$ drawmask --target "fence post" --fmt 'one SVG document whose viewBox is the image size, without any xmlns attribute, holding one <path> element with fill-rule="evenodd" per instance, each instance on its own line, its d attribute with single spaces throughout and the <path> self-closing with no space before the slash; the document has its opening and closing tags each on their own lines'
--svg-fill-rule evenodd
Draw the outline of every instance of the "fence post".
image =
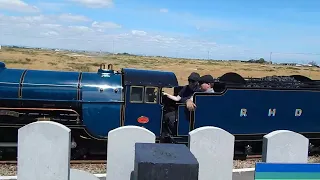
<svg viewBox="0 0 320 180">
<path fill-rule="evenodd" d="M 55 179 L 64 180 L 69 180 L 70 158 L 70 149 L 71 133 L 70 129 L 63 125 L 55 122 L 47 121 L 41 121 L 28 124 L 18 130 L 18 157 L 17 176 L 19 180 L 51 180 Z"/>
<path fill-rule="evenodd" d="M 147 129 L 141 127 L 135 126 L 123 126 L 110 131 L 109 130 L 108 137 L 107 155 L 106 176 L 106 180 L 129 180 L 131 176 L 131 172 L 135 169 L 134 168 L 135 143 L 141 142 L 142 143 L 155 143 L 155 134 Z"/>
<path fill-rule="evenodd" d="M 300 134 L 292 131 L 284 130 L 278 130 L 270 133 L 264 136 L 263 139 L 262 158 L 262 162 L 273 163 L 308 163 L 308 151 L 309 143 L 309 139 Z"/>
<path fill-rule="evenodd" d="M 233 161 L 234 149 L 234 136 L 228 132 L 220 128 L 207 126 L 205 127 L 201 127 L 189 132 L 189 144 L 190 150 L 194 155 L 197 159 L 199 163 L 199 180 L 232 180 Z"/>
</svg>

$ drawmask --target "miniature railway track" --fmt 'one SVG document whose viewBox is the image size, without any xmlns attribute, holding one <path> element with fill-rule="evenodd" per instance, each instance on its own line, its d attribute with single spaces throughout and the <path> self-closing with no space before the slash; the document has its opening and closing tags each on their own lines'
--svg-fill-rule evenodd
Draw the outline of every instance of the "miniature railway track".
<svg viewBox="0 0 320 180">
<path fill-rule="evenodd" d="M 247 159 L 257 159 L 262 158 L 262 155 L 250 155 L 245 158 Z"/>
<path fill-rule="evenodd" d="M 106 162 L 106 160 L 71 160 L 70 163 L 73 164 L 105 164 Z M 0 164 L 17 164 L 17 161 L 0 161 Z"/>
</svg>

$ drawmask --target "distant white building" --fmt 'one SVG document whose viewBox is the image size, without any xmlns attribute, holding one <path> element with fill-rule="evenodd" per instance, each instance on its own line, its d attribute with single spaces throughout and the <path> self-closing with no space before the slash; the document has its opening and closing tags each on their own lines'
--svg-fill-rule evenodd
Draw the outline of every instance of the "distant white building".
<svg viewBox="0 0 320 180">
<path fill-rule="evenodd" d="M 0 44 L 0 51 L 2 47 Z"/>
</svg>

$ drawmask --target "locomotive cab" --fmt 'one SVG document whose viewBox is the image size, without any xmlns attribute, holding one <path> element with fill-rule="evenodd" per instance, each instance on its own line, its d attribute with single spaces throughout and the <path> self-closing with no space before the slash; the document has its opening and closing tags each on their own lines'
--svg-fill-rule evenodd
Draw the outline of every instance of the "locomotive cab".
<svg viewBox="0 0 320 180">
<path fill-rule="evenodd" d="M 125 101 L 124 106 L 124 116 L 123 125 L 134 125 L 144 127 L 149 130 L 153 132 L 158 138 L 162 132 L 162 128 L 163 111 L 164 107 L 161 100 L 161 92 L 162 88 L 169 88 L 178 86 L 178 82 L 176 77 L 174 73 L 170 72 L 161 71 L 145 70 L 125 68 L 122 71 L 123 77 L 124 97 Z"/>
</svg>

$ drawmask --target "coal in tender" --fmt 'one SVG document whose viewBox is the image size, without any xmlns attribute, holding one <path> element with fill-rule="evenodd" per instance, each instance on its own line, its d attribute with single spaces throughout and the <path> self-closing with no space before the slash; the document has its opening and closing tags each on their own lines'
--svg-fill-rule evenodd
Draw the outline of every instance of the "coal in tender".
<svg viewBox="0 0 320 180">
<path fill-rule="evenodd" d="M 245 87 L 256 88 L 282 88 L 293 89 L 302 88 L 300 87 L 304 84 L 292 77 L 286 76 L 268 76 L 266 77 L 258 78 L 247 80 L 246 83 Z"/>
</svg>

